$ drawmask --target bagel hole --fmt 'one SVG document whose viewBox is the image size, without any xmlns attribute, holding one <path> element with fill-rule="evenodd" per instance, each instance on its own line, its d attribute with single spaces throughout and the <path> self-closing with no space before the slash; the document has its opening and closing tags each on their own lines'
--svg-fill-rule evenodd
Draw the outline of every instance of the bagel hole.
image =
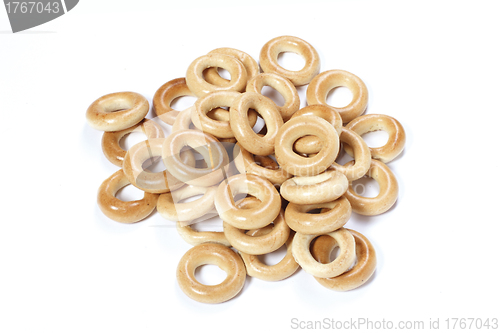
<svg viewBox="0 0 500 333">
<path fill-rule="evenodd" d="M 285 101 L 283 97 L 277 90 L 270 86 L 264 85 L 261 91 L 262 95 L 267 97 L 271 99 L 276 105 L 280 107 L 284 106 L 285 102 Z"/>
<path fill-rule="evenodd" d="M 343 86 L 332 88 L 329 92 L 326 99 L 327 103 L 328 104 L 334 107 L 343 107 L 347 106 L 351 102 L 353 98 L 353 94 L 352 93 L 348 88 Z"/>
<path fill-rule="evenodd" d="M 252 129 L 253 129 L 254 132 L 258 134 L 262 134 L 265 135 L 265 134 L 260 132 L 265 128 L 265 122 L 263 118 L 259 115 L 255 124 Z M 267 132 L 267 131 L 268 130 L 264 131 Z"/>
<path fill-rule="evenodd" d="M 208 264 L 197 267 L 194 274 L 197 281 L 205 285 L 216 285 L 222 283 L 227 277 L 227 273 L 215 265 Z"/>
<path fill-rule="evenodd" d="M 352 182 L 351 186 L 355 193 L 360 196 L 370 198 L 372 198 L 377 197 L 380 191 L 378 183 L 372 178 L 367 176 L 363 176 L 363 177 L 359 179 Z"/>
<path fill-rule="evenodd" d="M 171 101 L 170 107 L 174 109 L 174 110 L 181 111 L 193 106 L 197 98 L 193 96 L 180 96 Z"/>
<path fill-rule="evenodd" d="M 305 59 L 301 56 L 300 55 L 293 52 L 281 52 L 278 56 L 278 57 L 277 61 L 279 65 L 285 69 L 293 71 L 298 71 L 304 68 L 306 63 L 305 64 Z"/>
<path fill-rule="evenodd" d="M 322 209 L 323 208 L 317 208 L 310 210 L 305 213 L 312 214 L 320 214 Z"/>
<path fill-rule="evenodd" d="M 331 251 L 329 258 L 329 262 L 332 262 L 339 256 L 340 252 L 340 248 L 338 246 L 334 246 L 336 247 Z"/>
<path fill-rule="evenodd" d="M 366 143 L 369 147 L 374 148 L 381 147 L 387 144 L 389 137 L 388 133 L 382 130 L 379 130 L 375 131 L 363 134 L 362 137 Z"/>
<path fill-rule="evenodd" d="M 285 256 L 287 252 L 287 250 L 286 245 L 282 245 L 280 248 L 275 251 L 263 255 L 259 255 L 257 256 L 260 261 L 264 264 L 268 266 L 272 266 L 278 264 Z"/>
<path fill-rule="evenodd" d="M 350 161 L 354 160 L 354 158 L 345 152 L 344 148 L 343 150 L 344 143 L 340 142 L 342 146 L 340 147 L 338 155 L 336 159 L 336 163 L 343 165 Z"/>
<path fill-rule="evenodd" d="M 143 170 L 152 173 L 162 172 L 167 169 L 166 168 L 161 157 L 162 156 L 154 156 L 144 161 L 142 165 Z"/>
<path fill-rule="evenodd" d="M 223 68 L 219 68 L 221 67 L 217 68 L 217 73 L 218 71 L 219 76 L 227 80 L 231 80 L 231 76 L 229 72 Z"/>
<path fill-rule="evenodd" d="M 122 137 L 120 141 L 119 140 L 119 145 L 123 150 L 127 151 L 136 144 L 141 142 L 147 140 L 147 136 L 141 131 L 135 131 L 130 133 L 129 133 Z"/>
<path fill-rule="evenodd" d="M 115 197 L 120 200 L 125 202 L 130 201 L 140 200 L 144 198 L 144 191 L 141 190 L 129 184 L 124 187 L 120 189 L 116 192 Z"/>
</svg>

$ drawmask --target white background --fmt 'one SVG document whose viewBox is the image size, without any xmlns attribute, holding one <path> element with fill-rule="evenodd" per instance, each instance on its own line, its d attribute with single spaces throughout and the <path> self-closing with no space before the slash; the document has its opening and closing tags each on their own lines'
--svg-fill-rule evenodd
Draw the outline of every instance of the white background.
<svg viewBox="0 0 500 333">
<path fill-rule="evenodd" d="M 499 199 L 498 103 L 500 66 L 498 5 L 493 1 L 464 2 L 460 1 L 307 1 L 250 1 L 240 5 L 230 1 L 112 1 L 84 0 L 65 16 L 24 32 L 12 34 L 5 11 L 0 9 L 0 68 L 2 207 L 0 238 L 0 332 L 166 332 L 175 329 L 187 331 L 292 331 L 291 319 L 308 320 L 367 318 L 373 321 L 425 321 L 439 318 L 442 329 L 448 317 L 500 318 L 498 275 Z M 290 34 L 307 40 L 319 51 L 323 70 L 344 69 L 357 74 L 368 86 L 370 97 L 367 113 L 385 113 L 398 119 L 406 129 L 407 142 L 404 154 L 389 165 L 399 179 L 400 193 L 396 206 L 384 215 L 367 218 L 354 214 L 346 226 L 361 231 L 374 243 L 379 261 L 375 276 L 363 287 L 343 294 L 325 289 L 303 270 L 284 281 L 272 283 L 248 278 L 242 294 L 220 305 L 200 304 L 184 296 L 175 279 L 176 264 L 190 246 L 181 239 L 174 228 L 157 213 L 141 223 L 126 225 L 106 219 L 96 205 L 97 187 L 117 168 L 105 159 L 100 148 L 101 133 L 87 125 L 84 114 L 92 101 L 107 93 L 127 90 L 142 93 L 150 102 L 157 88 L 173 78 L 182 77 L 191 61 L 217 47 L 239 48 L 257 59 L 261 46 L 273 37 Z M 210 280 L 210 273 L 219 274 L 217 269 L 203 271 L 203 278 Z"/>
</svg>

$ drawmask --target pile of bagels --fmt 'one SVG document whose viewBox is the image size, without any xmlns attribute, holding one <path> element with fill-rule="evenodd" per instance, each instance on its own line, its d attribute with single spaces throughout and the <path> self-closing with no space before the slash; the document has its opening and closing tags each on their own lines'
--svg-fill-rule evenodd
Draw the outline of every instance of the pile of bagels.
<svg viewBox="0 0 500 333">
<path fill-rule="evenodd" d="M 281 36 L 268 41 L 260 51 L 259 64 L 247 53 L 231 48 L 218 48 L 194 60 L 187 69 L 185 77 L 172 80 L 161 86 L 154 95 L 153 106 L 157 121 L 145 118 L 149 111 L 149 104 L 145 96 L 132 92 L 113 93 L 101 97 L 91 104 L 86 113 L 87 121 L 93 128 L 103 131 L 102 150 L 108 160 L 120 168 L 100 185 L 98 192 L 98 206 L 109 219 L 124 223 L 134 223 L 143 220 L 156 209 L 162 217 L 175 223 L 180 236 L 193 247 L 181 257 L 177 270 L 178 284 L 184 293 L 194 300 L 205 303 L 221 303 L 234 297 L 242 290 L 247 276 L 269 281 L 278 281 L 288 278 L 300 267 L 328 289 L 339 291 L 353 290 L 368 281 L 376 269 L 375 248 L 365 236 L 358 232 L 344 227 L 353 212 L 368 216 L 382 214 L 393 206 L 398 196 L 398 181 L 387 165 L 403 151 L 405 143 L 405 130 L 395 118 L 380 114 L 364 114 L 368 101 L 368 89 L 358 76 L 343 70 L 320 71 L 320 60 L 317 51 L 307 42 L 297 37 Z M 217 265 L 228 274 L 226 279 L 218 285 L 204 285 L 195 278 L 195 269 L 206 264 Z M 329 91 L 340 86 L 347 87 L 352 93 L 352 100 L 346 107 L 332 107 L 326 103 Z M 379 194 L 374 197 L 363 197 L 353 189 L 352 183 L 363 177 L 371 177 L 379 184 Z M 299 71 L 288 70 L 279 65 L 278 58 L 282 52 L 294 52 L 305 60 L 305 66 Z M 223 232 L 195 230 L 192 225 L 217 215 L 223 220 Z M 378 129 L 388 133 L 386 145 L 374 148 L 368 146 L 361 136 Z M 122 201 L 116 197 L 117 191 L 130 184 L 144 191 L 142 200 Z M 128 133 L 142 131 L 148 138 L 125 151 L 119 144 Z M 285 257 L 275 265 L 265 265 L 258 256 L 276 251 L 285 245 L 287 249 Z M 197 98 L 193 106 L 181 111 L 174 110 L 170 104 L 181 96 L 193 96 Z M 281 107 L 261 93 L 265 85 L 275 89 L 285 100 Z M 301 109 L 297 86 L 307 85 L 307 106 Z M 343 166 L 336 162 L 341 149 L 354 158 Z M 161 159 L 166 168 L 156 173 L 148 167 Z M 169 124 L 171 133 L 167 137 L 158 122 Z M 223 78 L 218 69 L 224 69 L 230 74 L 230 79 Z M 331 254 L 337 246 L 338 254 L 332 261 Z"/>
</svg>

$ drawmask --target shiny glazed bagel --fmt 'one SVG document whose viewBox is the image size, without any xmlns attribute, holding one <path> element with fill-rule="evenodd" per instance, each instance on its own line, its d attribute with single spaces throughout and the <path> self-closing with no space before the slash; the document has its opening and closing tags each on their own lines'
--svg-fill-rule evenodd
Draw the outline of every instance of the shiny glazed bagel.
<svg viewBox="0 0 500 333">
<path fill-rule="evenodd" d="M 283 120 L 286 121 L 300 108 L 300 99 L 296 87 L 291 82 L 291 81 L 279 75 L 272 73 L 262 73 L 255 76 L 248 81 L 246 89 L 246 92 L 252 92 L 262 94 L 262 90 L 265 85 L 274 88 L 284 99 L 284 106 L 276 106 L 281 115 Z"/>
<path fill-rule="evenodd" d="M 327 264 L 323 264 L 316 261 L 312 256 L 309 249 L 311 241 L 318 235 L 305 235 L 298 233 L 295 234 L 292 246 L 292 252 L 295 259 L 304 270 L 310 274 L 317 277 L 335 277 L 345 272 L 352 264 L 356 258 L 355 251 L 355 242 L 351 233 L 343 228 L 341 228 L 333 232 L 326 234 L 335 239 L 339 246 L 340 250 L 339 254 L 335 260 Z"/>
<path fill-rule="evenodd" d="M 275 142 L 275 155 L 278 162 L 283 169 L 289 173 L 298 176 L 312 176 L 320 174 L 330 167 L 335 160 L 339 150 L 339 138 L 334 128 L 328 121 L 316 116 L 302 116 L 291 119 L 282 126 L 278 132 Z M 300 138 L 307 135 L 313 135 L 318 137 L 322 141 L 322 146 L 319 152 L 313 157 L 308 158 L 299 155 L 293 151 L 293 144 Z"/>
<path fill-rule="evenodd" d="M 189 297 L 199 302 L 216 304 L 224 302 L 236 296 L 243 288 L 246 278 L 246 272 L 244 264 L 240 256 L 229 248 L 220 244 L 212 243 L 203 243 L 192 248 L 186 252 L 179 262 L 177 269 L 177 279 L 180 289 Z M 195 277 L 195 271 L 198 266 L 207 265 L 216 265 L 227 273 L 227 277 L 222 283 L 215 285 L 205 285 L 199 282 Z"/>
<path fill-rule="evenodd" d="M 328 105 L 326 100 L 329 92 L 336 87 L 345 86 L 351 91 L 353 97 L 350 103 L 344 107 L 335 107 L 343 119 L 343 123 L 347 123 L 359 116 L 365 111 L 368 103 L 368 91 L 366 86 L 360 78 L 350 72 L 342 70 L 330 70 L 318 74 L 310 83 L 306 92 L 306 96 L 308 105 L 317 104 L 321 104 Z"/>
<path fill-rule="evenodd" d="M 365 236 L 358 232 L 350 229 L 346 229 L 353 235 L 355 242 L 357 262 L 351 269 L 340 275 L 332 278 L 320 278 L 316 277 L 317 281 L 324 286 L 329 289 L 337 291 L 346 291 L 354 289 L 362 285 L 368 281 L 375 271 L 377 262 L 375 249 L 369 240 Z M 319 262 L 325 264 L 329 262 L 331 251 L 337 246 L 335 239 L 325 236 L 318 237 L 310 250 L 314 258 Z"/>
<path fill-rule="evenodd" d="M 370 167 L 367 175 L 377 181 L 379 188 L 379 194 L 374 198 L 360 196 L 356 193 L 351 185 L 345 194 L 346 197 L 351 204 L 353 211 L 359 214 L 369 216 L 382 214 L 391 208 L 395 203 L 397 201 L 399 189 L 398 183 L 396 178 L 392 171 L 382 162 L 372 159 Z M 347 166 L 352 165 L 352 160 L 345 165 Z"/>
<path fill-rule="evenodd" d="M 320 72 L 320 59 L 318 54 L 314 47 L 305 41 L 299 38 L 291 36 L 280 36 L 269 41 L 262 47 L 259 59 L 262 70 L 266 73 L 274 73 L 282 76 L 290 80 L 295 86 L 299 86 L 307 84 Z M 278 64 L 278 58 L 279 54 L 285 52 L 292 52 L 301 56 L 305 61 L 305 67 L 298 71 L 292 71 L 284 68 Z"/>
<path fill-rule="evenodd" d="M 351 215 L 351 205 L 344 195 L 335 201 L 323 203 L 302 205 L 293 203 L 288 204 L 285 211 L 285 220 L 291 229 L 299 233 L 307 235 L 320 235 L 332 232 L 344 226 L 348 221 Z M 321 209 L 320 214 L 311 214 L 310 212 L 317 209 Z"/>
<path fill-rule="evenodd" d="M 189 89 L 186 83 L 185 78 L 176 78 L 162 85 L 156 92 L 153 98 L 153 108 L 156 114 L 161 120 L 170 125 L 174 123 L 176 118 L 180 112 L 175 110 L 171 107 L 172 102 L 177 98 L 185 96 L 195 96 Z"/>
<path fill-rule="evenodd" d="M 251 92 L 246 92 L 235 98 L 230 108 L 230 126 L 235 137 L 241 146 L 253 154 L 265 156 L 273 153 L 274 149 L 275 139 L 279 129 L 283 124 L 283 120 L 274 102 L 270 99 L 260 94 Z M 267 133 L 263 136 L 256 134 L 253 130 L 248 117 L 249 109 L 254 109 L 261 115 L 265 122 L 267 130 Z"/>
<path fill-rule="evenodd" d="M 217 184 L 224 179 L 228 169 L 229 159 L 226 150 L 218 140 L 209 134 L 195 130 L 184 130 L 173 133 L 164 140 L 162 150 L 162 158 L 167 169 L 174 177 L 187 184 L 206 187 Z M 202 155 L 205 162 L 209 167 L 205 168 L 197 168 L 191 165 L 188 165 L 182 161 L 181 154 L 181 150 L 185 147 L 189 147 L 195 150 Z"/>
<path fill-rule="evenodd" d="M 282 260 L 276 264 L 270 266 L 263 263 L 262 262 L 257 255 L 251 255 L 240 251 L 239 253 L 245 264 L 248 275 L 266 281 L 279 281 L 289 277 L 300 267 L 293 258 L 291 245 L 294 237 L 294 232 L 290 232 L 290 235 L 285 243 L 287 250 L 286 254 Z M 255 237 L 264 235 L 272 230 L 272 227 L 269 225 L 263 228 L 251 230 L 247 232 L 247 235 Z"/>
<path fill-rule="evenodd" d="M 227 55 L 217 53 L 202 56 L 194 60 L 187 69 L 186 76 L 186 83 L 189 88 L 197 97 L 201 97 L 213 91 L 234 91 L 241 92 L 245 89 L 247 82 L 247 73 L 245 68 L 241 62 L 237 58 Z M 225 69 L 230 73 L 231 77 L 229 84 L 223 86 L 219 86 L 208 83 L 204 78 L 203 73 L 204 70 L 210 67 L 216 67 Z"/>
<path fill-rule="evenodd" d="M 91 104 L 87 110 L 86 115 L 87 121 L 94 129 L 105 131 L 120 131 L 131 127 L 135 125 L 145 118 L 149 110 L 149 103 L 145 97 L 135 92 L 119 92 L 102 96 Z"/>
<path fill-rule="evenodd" d="M 215 199 L 215 206 L 222 220 L 237 228 L 245 230 L 256 229 L 264 227 L 274 221 L 280 212 L 281 208 L 281 198 L 275 187 L 267 180 L 258 176 L 250 174 L 239 174 L 231 177 L 221 183 L 218 188 Z M 262 202 L 255 207 L 244 209 L 238 208 L 234 202 L 233 197 L 239 194 L 249 194 L 255 197 Z"/>
<path fill-rule="evenodd" d="M 120 169 L 103 182 L 99 188 L 97 200 L 98 206 L 105 215 L 112 220 L 124 223 L 135 223 L 149 216 L 154 210 L 156 206 L 158 198 L 158 194 L 154 194 L 145 192 L 142 200 L 124 201 L 120 200 L 115 196 L 118 191 L 130 183 L 121 169 Z"/>
<path fill-rule="evenodd" d="M 255 60 L 251 56 L 244 52 L 233 48 L 218 48 L 209 52 L 208 54 L 223 54 L 235 57 L 242 63 L 246 70 L 247 74 L 247 79 L 249 80 L 259 74 L 259 66 Z M 226 80 L 220 76 L 216 68 L 211 67 L 206 69 L 203 73 L 205 78 L 208 83 L 219 86 L 225 86 L 230 84 L 230 80 Z"/>
<path fill-rule="evenodd" d="M 160 126 L 155 122 L 149 119 L 145 119 L 137 124 L 127 129 L 114 132 L 104 132 L 101 142 L 102 149 L 105 156 L 110 162 L 122 168 L 124 158 L 126 154 L 126 151 L 120 147 L 120 140 L 129 133 L 140 131 L 146 135 L 147 139 L 164 138 L 164 133 Z"/>
<path fill-rule="evenodd" d="M 314 105 L 310 105 L 303 108 L 294 113 L 292 117 L 293 118 L 301 116 L 317 116 L 326 120 L 331 123 L 338 135 L 340 135 L 342 131 L 342 119 L 339 113 L 334 108 L 327 105 L 316 104 Z M 321 140 L 317 137 L 309 135 L 298 139 L 294 144 L 294 150 L 299 153 L 306 154 L 314 154 L 319 152 L 321 148 Z"/>
<path fill-rule="evenodd" d="M 406 135 L 403 127 L 399 121 L 392 117 L 380 114 L 368 114 L 356 118 L 346 125 L 346 128 L 352 130 L 356 133 L 361 136 L 369 132 L 381 130 L 386 132 L 389 136 L 387 143 L 380 147 L 369 147 L 372 158 L 379 160 L 386 164 L 398 156 L 404 149 L 406 139 Z M 344 148 L 347 153 L 352 156 L 352 148 L 347 145 Z"/>
</svg>

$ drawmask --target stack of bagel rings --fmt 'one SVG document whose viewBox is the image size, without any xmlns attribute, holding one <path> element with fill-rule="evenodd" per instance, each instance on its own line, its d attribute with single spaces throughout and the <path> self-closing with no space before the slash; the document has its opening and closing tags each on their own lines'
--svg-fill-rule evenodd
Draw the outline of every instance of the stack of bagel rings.
<svg viewBox="0 0 500 333">
<path fill-rule="evenodd" d="M 345 227 L 353 212 L 367 216 L 379 215 L 393 207 L 398 197 L 398 181 L 387 164 L 399 156 L 405 146 L 405 130 L 397 120 L 385 114 L 365 114 L 368 102 L 368 90 L 362 80 L 352 73 L 338 69 L 321 72 L 318 52 L 307 42 L 294 36 L 281 36 L 268 41 L 260 50 L 259 63 L 246 53 L 232 48 L 219 48 L 197 58 L 188 67 L 185 76 L 167 82 L 156 91 L 151 105 L 157 119 L 145 119 L 150 107 L 147 98 L 135 92 L 119 92 L 102 96 L 90 105 L 86 114 L 88 124 L 102 132 L 102 150 L 105 157 L 119 169 L 100 185 L 97 197 L 98 206 L 109 219 L 124 223 L 134 223 L 144 220 L 156 209 L 163 218 L 174 223 L 180 236 L 193 247 L 182 256 L 177 268 L 177 279 L 180 289 L 191 298 L 202 303 L 219 303 L 227 301 L 241 292 L 247 276 L 268 281 L 278 281 L 290 277 L 300 267 L 328 289 L 339 291 L 355 289 L 368 281 L 376 269 L 375 248 L 363 234 Z M 195 269 L 206 264 L 217 265 L 228 274 L 225 280 L 217 285 L 204 285 L 195 278 Z M 346 86 L 352 93 L 352 100 L 346 107 L 333 107 L 326 102 L 331 89 Z M 379 184 L 379 195 L 365 198 L 354 190 L 353 183 L 364 177 L 372 178 Z M 278 58 L 282 52 L 293 52 L 305 59 L 305 66 L 299 71 L 288 70 L 279 65 Z M 223 231 L 197 231 L 190 226 L 213 216 L 221 217 Z M 380 130 L 388 133 L 388 142 L 381 147 L 369 147 L 362 137 L 366 133 Z M 129 184 L 145 192 L 141 200 L 123 201 L 115 197 L 118 191 Z M 119 144 L 128 133 L 142 131 L 147 138 L 126 151 Z M 287 248 L 285 257 L 275 265 L 265 265 L 259 256 L 274 252 L 283 247 Z M 174 110 L 171 105 L 175 99 L 184 96 L 196 96 L 194 105 L 182 111 Z M 264 86 L 274 88 L 285 100 L 281 107 L 261 93 Z M 163 161 L 166 170 L 155 172 L 148 169 L 147 163 L 159 159 Z M 297 87 L 307 85 L 306 96 L 307 106 L 301 108 Z M 354 159 L 339 165 L 339 155 L 343 151 Z M 230 79 L 223 78 L 218 72 L 221 68 L 230 73 Z M 171 126 L 171 134 L 165 135 L 162 127 Z M 331 253 L 337 246 L 338 254 L 332 261 Z"/>
</svg>

